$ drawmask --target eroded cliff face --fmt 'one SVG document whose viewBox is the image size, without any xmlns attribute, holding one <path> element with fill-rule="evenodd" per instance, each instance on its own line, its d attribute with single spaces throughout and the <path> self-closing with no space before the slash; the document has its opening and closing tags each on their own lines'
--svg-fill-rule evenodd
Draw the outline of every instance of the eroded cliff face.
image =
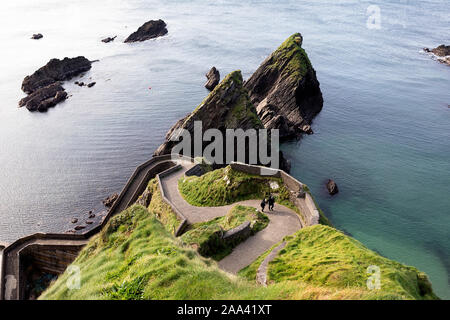
<svg viewBox="0 0 450 320">
<path fill-rule="evenodd" d="M 192 113 L 181 119 L 167 132 L 165 142 L 155 151 L 154 155 L 161 155 L 171 153 L 173 148 L 178 142 L 171 139 L 179 131 L 176 129 L 185 129 L 191 134 L 192 142 L 191 153 L 188 155 L 192 157 L 203 155 L 195 153 L 194 144 L 194 122 L 201 121 L 202 125 L 202 136 L 207 129 L 218 129 L 223 135 L 225 144 L 226 129 L 240 129 L 244 130 L 253 129 L 263 129 L 264 127 L 257 114 L 255 108 L 251 102 L 246 89 L 243 86 L 242 72 L 238 70 L 231 73 L 225 77 L 196 109 Z M 282 168 L 288 170 L 289 168 L 287 163 L 281 155 L 280 158 Z M 211 143 L 207 141 L 203 143 L 202 152 Z M 226 149 L 224 143 L 224 158 L 223 163 L 226 163 Z M 246 153 L 248 158 L 248 145 L 247 143 Z"/>
<path fill-rule="evenodd" d="M 257 113 L 266 129 L 280 129 L 280 138 L 285 139 L 300 136 L 303 132 L 311 133 L 309 125 L 314 117 L 322 110 L 323 100 L 319 82 L 316 78 L 316 74 L 306 53 L 302 47 L 302 37 L 300 33 L 296 33 L 288 38 L 278 49 L 269 56 L 246 82 L 243 86 L 248 90 L 251 101 L 255 105 Z"/>
</svg>

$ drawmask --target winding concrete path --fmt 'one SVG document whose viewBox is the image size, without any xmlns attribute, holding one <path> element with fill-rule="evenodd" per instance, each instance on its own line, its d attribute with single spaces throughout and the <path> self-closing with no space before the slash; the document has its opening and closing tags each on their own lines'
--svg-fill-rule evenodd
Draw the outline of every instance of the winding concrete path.
<svg viewBox="0 0 450 320">
<path fill-rule="evenodd" d="M 296 212 L 282 205 L 276 204 L 273 211 L 264 211 L 269 216 L 270 221 L 267 227 L 249 238 L 234 248 L 232 252 L 218 263 L 220 268 L 230 273 L 235 274 L 240 270 L 250 264 L 271 247 L 282 240 L 285 236 L 291 235 L 303 227 Z M 180 193 L 178 187 L 178 181 L 193 164 L 189 162 L 179 161 L 182 169 L 161 178 L 161 184 L 165 194 L 169 201 L 185 216 L 189 223 L 193 223 L 204 222 L 227 214 L 231 208 L 238 204 L 253 207 L 260 209 L 260 200 L 250 200 L 238 202 L 231 205 L 216 207 L 199 207 L 193 206 L 186 202 Z"/>
</svg>

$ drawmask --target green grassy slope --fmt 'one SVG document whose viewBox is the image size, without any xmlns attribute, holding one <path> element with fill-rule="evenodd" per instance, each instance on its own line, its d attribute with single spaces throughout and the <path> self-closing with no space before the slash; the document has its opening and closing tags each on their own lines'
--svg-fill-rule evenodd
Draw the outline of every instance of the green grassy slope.
<svg viewBox="0 0 450 320">
<path fill-rule="evenodd" d="M 279 283 L 291 280 L 301 280 L 314 285 L 338 288 L 367 288 L 367 280 L 372 274 L 367 271 L 368 266 L 376 266 L 380 268 L 380 281 L 381 289 L 373 291 L 378 298 L 399 299 L 431 299 L 436 298 L 432 291 L 431 286 L 426 275 L 413 267 L 406 266 L 392 260 L 385 258 L 370 250 L 354 239 L 333 228 L 322 225 L 318 225 L 302 229 L 294 235 L 286 238 L 287 244 L 285 248 L 281 250 L 276 258 L 270 262 L 268 272 L 268 279 L 275 283 Z M 257 261 L 239 273 L 249 279 L 255 279 L 257 269 L 264 257 L 270 250 Z"/>
<path fill-rule="evenodd" d="M 371 298 L 370 293 L 364 290 L 348 288 L 341 290 L 309 285 L 299 281 L 287 281 L 278 283 L 265 288 L 239 277 L 232 276 L 219 270 L 212 260 L 203 258 L 193 250 L 182 245 L 179 239 L 174 238 L 154 216 L 150 214 L 144 207 L 136 205 L 111 219 L 103 231 L 91 239 L 72 265 L 80 267 L 81 283 L 80 288 L 71 290 L 66 285 L 72 275 L 67 271 L 49 288 L 43 294 L 39 299 L 211 299 L 350 299 Z"/>
<path fill-rule="evenodd" d="M 40 299 L 425 299 L 436 298 L 426 275 L 413 268 L 385 258 L 364 247 L 361 243 L 328 226 L 320 225 L 305 228 L 293 235 L 285 238 L 287 245 L 269 265 L 268 272 L 269 286 L 265 288 L 256 284 L 256 271 L 270 250 L 236 276 L 232 276 L 219 270 L 214 260 L 205 258 L 192 248 L 192 244 L 200 244 L 214 232 L 231 229 L 247 220 L 252 221 L 254 233 L 267 225 L 267 217 L 255 213 L 255 209 L 237 205 L 227 216 L 191 226 L 182 238 L 175 238 L 172 234 L 179 222 L 170 207 L 162 199 L 156 181 L 152 179 L 147 190 L 152 194 L 148 208 L 136 205 L 115 216 L 99 234 L 92 238 L 73 264 L 81 269 L 81 289 L 69 290 L 66 284 L 72 275 L 67 271 L 42 295 Z M 269 192 L 277 192 L 279 202 L 286 201 L 286 190 L 279 179 L 254 176 L 235 171 L 229 167 L 207 173 L 201 177 L 182 178 L 178 183 L 183 195 L 189 202 L 198 205 L 223 205 L 245 199 L 260 198 Z M 378 266 L 381 272 L 381 290 L 368 290 L 366 284 L 369 275 L 366 268 L 371 265 Z M 270 181 L 278 183 L 278 190 L 273 190 L 270 186 Z M 225 249 L 215 254 L 224 254 Z"/>
<path fill-rule="evenodd" d="M 277 203 L 288 200 L 289 195 L 280 178 L 258 176 L 249 174 L 234 170 L 229 166 L 209 172 L 199 177 L 194 176 L 190 177 L 182 177 L 179 181 L 179 190 L 185 200 L 192 205 L 197 206 L 221 206 L 231 204 L 240 201 L 252 199 L 261 199 L 268 196 L 271 193 L 277 194 Z M 278 188 L 274 189 L 270 188 L 270 182 L 277 182 Z"/>
</svg>

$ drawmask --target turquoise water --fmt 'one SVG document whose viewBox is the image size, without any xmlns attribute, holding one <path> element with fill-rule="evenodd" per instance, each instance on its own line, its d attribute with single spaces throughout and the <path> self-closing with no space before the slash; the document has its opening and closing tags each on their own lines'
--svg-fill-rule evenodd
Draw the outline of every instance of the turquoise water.
<svg viewBox="0 0 450 320">
<path fill-rule="evenodd" d="M 388 257 L 418 267 L 430 276 L 436 291 L 443 298 L 450 298 L 449 274 L 450 241 L 450 114 L 449 67 L 435 62 L 420 49 L 450 42 L 448 31 L 450 6 L 449 1 L 247 1 L 102 1 L 65 1 L 63 7 L 56 1 L 22 0 L 0 4 L 0 42 L 6 44 L 0 52 L 0 192 L 0 241 L 12 241 L 20 236 L 39 231 L 66 231 L 73 216 L 81 218 L 91 209 L 101 210 L 101 199 L 112 192 L 120 190 L 136 166 L 149 158 L 173 123 L 196 107 L 207 94 L 204 75 L 214 64 L 223 75 L 239 68 L 247 79 L 269 53 L 293 32 L 302 32 L 304 45 L 317 72 L 325 100 L 324 109 L 313 123 L 314 135 L 284 145 L 283 149 L 292 161 L 292 174 L 309 185 L 318 202 L 336 227 L 349 233 L 369 247 Z M 96 81 L 97 85 L 91 89 L 75 87 L 72 80 L 64 85 L 72 98 L 45 114 L 31 113 L 17 107 L 22 79 L 52 58 L 78 55 L 100 60 L 82 79 Z M 146 20 L 162 18 L 168 23 L 169 36 L 133 45 L 121 42 Z M 380 7 L 381 30 L 367 29 L 366 8 L 374 3 Z M 342 191 L 331 199 L 325 192 L 324 181 L 332 176 Z M 100 43 L 101 38 L 118 34 L 116 41 L 109 44 Z M 37 31 L 44 34 L 43 40 L 33 41 L 28 38 Z"/>
</svg>

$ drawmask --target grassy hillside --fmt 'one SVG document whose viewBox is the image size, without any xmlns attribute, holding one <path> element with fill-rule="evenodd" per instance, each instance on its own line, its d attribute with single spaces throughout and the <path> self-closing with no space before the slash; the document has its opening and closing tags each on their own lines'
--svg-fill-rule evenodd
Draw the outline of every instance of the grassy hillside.
<svg viewBox="0 0 450 320">
<path fill-rule="evenodd" d="M 185 200 L 192 205 L 197 206 L 221 206 L 231 204 L 239 201 L 253 199 L 261 199 L 271 194 L 275 196 L 276 203 L 281 204 L 295 211 L 302 217 L 303 215 L 299 210 L 289 199 L 289 191 L 284 185 L 282 179 L 266 176 L 253 175 L 235 170 L 228 166 L 227 167 L 208 172 L 202 176 L 182 177 L 179 181 L 179 190 Z M 320 217 L 319 223 L 331 226 L 331 223 L 316 204 L 319 209 Z M 304 185 L 304 191 L 309 192 L 308 186 Z"/>
<path fill-rule="evenodd" d="M 229 166 L 209 172 L 201 176 L 182 177 L 179 181 L 179 190 L 185 200 L 192 205 L 199 206 L 221 206 L 231 204 L 239 201 L 253 199 L 261 199 L 272 193 L 277 195 L 277 202 L 281 203 L 288 202 L 289 195 L 288 191 L 283 184 L 282 179 L 267 176 L 267 177 L 249 174 L 234 170 Z M 270 184 L 272 181 L 272 188 Z"/>
<path fill-rule="evenodd" d="M 406 266 L 392 260 L 387 259 L 368 249 L 354 239 L 328 226 L 318 225 L 302 229 L 294 235 L 286 238 L 287 245 L 269 265 L 268 278 L 272 283 L 281 283 L 292 280 L 301 280 L 313 285 L 338 288 L 346 288 L 350 287 L 363 289 L 367 288 L 366 282 L 371 273 L 366 272 L 369 266 L 376 266 L 380 268 L 380 279 L 381 289 L 373 291 L 379 293 L 381 297 L 396 299 L 429 299 L 436 298 L 432 291 L 431 286 L 426 275 L 413 267 Z M 268 252 L 257 261 L 239 273 L 252 281 L 256 278 L 256 270 Z"/>
<path fill-rule="evenodd" d="M 250 221 L 254 233 L 266 227 L 269 222 L 267 216 L 250 207 L 236 205 L 226 216 L 189 226 L 186 233 L 180 238 L 175 238 L 172 234 L 180 223 L 170 206 L 163 201 L 156 180 L 152 180 L 141 199 L 148 208 L 136 204 L 110 220 L 102 232 L 92 238 L 72 265 L 80 267 L 81 283 L 80 289 L 69 290 L 66 282 L 73 276 L 67 271 L 39 298 L 44 299 L 429 299 L 436 298 L 426 275 L 415 269 L 385 258 L 366 248 L 359 242 L 328 226 L 320 225 L 305 228 L 293 235 L 285 238 L 286 246 L 268 266 L 268 288 L 256 284 L 256 271 L 270 250 L 259 257 L 254 263 L 240 271 L 238 276 L 233 276 L 220 270 L 214 260 L 202 257 L 198 252 L 219 259 L 228 254 L 232 246 L 219 246 L 214 235 L 238 226 L 245 221 Z M 224 205 L 245 199 L 260 198 L 271 192 L 277 195 L 277 203 L 289 204 L 287 190 L 280 179 L 249 175 L 226 167 L 200 176 L 179 179 L 179 187 L 184 197 L 192 204 L 206 206 Z M 380 267 L 381 290 L 367 290 L 366 280 L 372 275 L 366 272 L 369 266 Z"/>
<path fill-rule="evenodd" d="M 309 285 L 299 281 L 288 281 L 275 284 L 265 288 L 243 278 L 232 276 L 219 270 L 213 260 L 203 258 L 190 248 L 182 246 L 180 240 L 172 236 L 156 218 L 143 207 L 135 205 L 112 219 L 101 233 L 94 237 L 82 251 L 73 264 L 79 267 L 81 272 L 81 288 L 72 290 L 68 289 L 66 284 L 71 275 L 67 271 L 49 288 L 41 295 L 40 299 L 200 299 L 348 299 L 371 298 L 370 293 L 363 290 L 349 288 L 342 290 Z"/>
</svg>

